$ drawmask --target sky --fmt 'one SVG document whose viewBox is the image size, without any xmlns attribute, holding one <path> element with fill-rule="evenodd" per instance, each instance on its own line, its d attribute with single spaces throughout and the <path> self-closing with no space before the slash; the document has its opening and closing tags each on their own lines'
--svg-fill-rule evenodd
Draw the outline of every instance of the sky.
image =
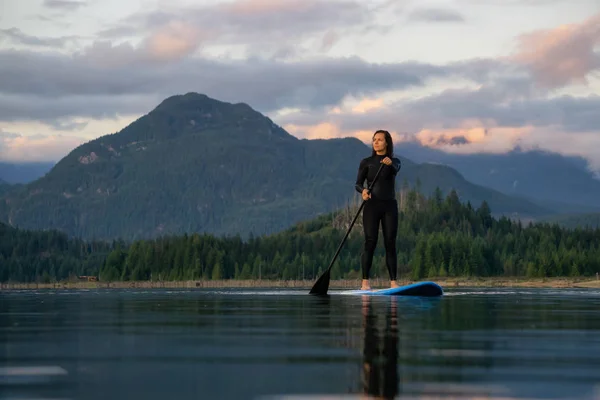
<svg viewBox="0 0 600 400">
<path fill-rule="evenodd" d="M 199 92 L 221 101 L 247 103 L 298 138 L 325 138 L 354 136 L 368 142 L 375 129 L 387 129 L 394 135 L 397 152 L 402 153 L 402 141 L 413 141 L 452 153 L 503 152 L 516 148 L 543 149 L 587 158 L 593 170 L 600 171 L 600 2 L 596 0 L 272 0 L 0 0 L 0 161 L 58 161 L 81 143 L 119 131 L 172 95 Z"/>
</svg>

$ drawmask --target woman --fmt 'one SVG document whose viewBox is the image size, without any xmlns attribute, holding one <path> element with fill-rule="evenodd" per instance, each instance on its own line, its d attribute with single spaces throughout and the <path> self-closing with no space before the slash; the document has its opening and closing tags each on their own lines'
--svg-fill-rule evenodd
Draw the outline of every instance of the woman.
<svg viewBox="0 0 600 400">
<path fill-rule="evenodd" d="M 398 220 L 398 207 L 395 195 L 395 178 L 401 166 L 400 160 L 393 155 L 393 143 L 390 133 L 385 130 L 379 130 L 374 133 L 372 140 L 372 155 L 360 161 L 355 188 L 366 202 L 363 211 L 363 226 L 365 238 L 364 249 L 361 260 L 362 274 L 362 281 L 361 290 L 370 290 L 369 277 L 373 256 L 377 244 L 380 221 L 382 226 L 386 257 L 386 263 L 392 287 L 399 287 L 396 281 L 397 269 L 396 243 Z M 364 181 L 367 180 L 367 187 L 371 184 L 381 164 L 385 164 L 370 192 L 364 186 Z"/>
</svg>

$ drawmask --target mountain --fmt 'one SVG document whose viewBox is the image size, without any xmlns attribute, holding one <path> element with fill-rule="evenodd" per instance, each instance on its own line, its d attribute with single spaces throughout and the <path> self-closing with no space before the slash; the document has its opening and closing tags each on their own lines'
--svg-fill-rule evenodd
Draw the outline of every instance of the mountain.
<svg viewBox="0 0 600 400">
<path fill-rule="evenodd" d="M 16 163 L 0 162 L 0 179 L 12 184 L 25 183 L 31 182 L 43 176 L 54 166 L 55 162 L 28 162 Z"/>
<path fill-rule="evenodd" d="M 587 161 L 580 157 L 570 157 L 542 150 L 523 151 L 518 148 L 503 154 L 478 153 L 474 154 L 454 154 L 426 147 L 414 142 L 399 143 L 399 150 L 408 157 L 417 162 L 428 162 L 441 163 L 456 169 L 469 181 L 489 187 L 512 196 L 517 196 L 530 199 L 536 203 L 561 213 L 575 213 L 600 211 L 600 182 L 588 168 Z"/>
<path fill-rule="evenodd" d="M 327 266 L 359 204 L 354 204 L 348 209 L 342 209 L 301 222 L 275 234 L 242 241 L 238 237 L 220 238 L 200 234 L 181 235 L 124 243 L 119 241 L 97 242 L 74 240 L 59 232 L 22 230 L 0 223 L 0 282 L 30 282 L 47 283 L 65 281 L 81 281 L 81 276 L 94 276 L 104 283 L 119 281 L 153 281 L 243 279 L 317 279 Z M 441 277 L 531 277 L 568 276 L 575 277 L 594 276 L 600 269 L 600 231 L 574 232 L 547 224 L 523 225 L 505 218 L 497 219 L 491 217 L 489 207 L 475 209 L 460 204 L 453 192 L 445 198 L 426 199 L 411 190 L 400 204 L 398 235 L 402 242 L 398 255 L 400 278 L 418 279 Z M 360 261 L 364 238 L 358 225 L 345 243 L 345 248 L 331 270 L 332 279 L 360 279 Z M 386 278 L 385 253 L 380 246 L 374 255 L 372 276 Z"/>
<path fill-rule="evenodd" d="M 12 185 L 8 183 L 0 178 L 0 196 L 2 196 L 6 194 L 10 191 L 17 187 L 17 185 Z"/>
<path fill-rule="evenodd" d="M 578 228 L 589 228 L 593 229 L 600 228 L 600 213 L 581 213 L 579 214 L 563 214 L 553 215 L 542 219 L 542 222 L 555 223 L 565 228 L 571 229 Z"/>
<path fill-rule="evenodd" d="M 100 137 L 75 148 L 40 179 L 10 191 L 0 202 L 0 219 L 14 226 L 30 229 L 55 229 L 86 239 L 122 238 L 127 240 L 188 232 L 241 235 L 270 233 L 284 229 L 295 223 L 344 206 L 356 194 L 353 185 L 360 159 L 370 154 L 370 148 L 355 138 L 324 140 L 298 139 L 246 104 L 222 102 L 197 93 L 168 97 L 154 109 L 118 132 Z M 471 201 L 476 207 L 485 199 L 496 212 L 529 217 L 550 213 L 535 204 L 468 182 L 454 169 L 440 165 L 417 164 L 402 156 L 403 166 L 398 179 L 398 190 L 404 180 L 413 185 L 420 180 L 423 193 L 432 193 L 437 185 L 447 194 L 454 187 L 464 201 Z"/>
</svg>

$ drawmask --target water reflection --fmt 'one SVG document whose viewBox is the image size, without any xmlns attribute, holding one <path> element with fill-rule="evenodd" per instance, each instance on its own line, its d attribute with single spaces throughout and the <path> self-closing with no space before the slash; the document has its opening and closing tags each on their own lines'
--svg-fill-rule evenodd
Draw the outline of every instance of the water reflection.
<svg viewBox="0 0 600 400">
<path fill-rule="evenodd" d="M 582 296 L 570 299 L 563 296 L 506 296 L 501 293 L 475 297 L 467 295 L 436 300 L 412 298 L 394 298 L 384 299 L 367 296 L 362 297 L 362 351 L 361 388 L 357 390 L 363 398 L 376 399 L 411 398 L 494 399 L 600 399 L 600 338 L 597 334 L 600 326 L 600 310 L 597 296 L 588 298 Z"/>
<path fill-rule="evenodd" d="M 1 293 L 0 308 L 0 400 L 12 398 L 118 399 L 141 398 L 148 400 L 172 398 L 209 399 L 318 399 L 392 399 L 441 398 L 532 399 L 537 398 L 598 399 L 596 386 L 600 381 L 600 295 L 589 291 L 566 295 L 545 291 L 493 291 L 450 293 L 442 298 L 363 296 L 340 296 L 316 297 L 292 291 L 173 291 L 157 290 L 73 291 Z"/>
<path fill-rule="evenodd" d="M 363 393 L 370 399 L 394 399 L 399 391 L 398 358 L 399 350 L 398 327 L 398 305 L 395 297 L 391 297 L 383 314 L 384 324 L 383 328 L 378 326 L 378 315 L 374 311 L 371 296 L 362 296 L 362 308 L 364 336 L 363 349 L 363 367 L 362 371 Z"/>
</svg>

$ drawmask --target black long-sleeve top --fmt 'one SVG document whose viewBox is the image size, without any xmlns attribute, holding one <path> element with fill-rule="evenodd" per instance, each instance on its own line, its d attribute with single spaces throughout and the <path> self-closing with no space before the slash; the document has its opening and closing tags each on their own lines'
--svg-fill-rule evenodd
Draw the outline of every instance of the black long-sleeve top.
<svg viewBox="0 0 600 400">
<path fill-rule="evenodd" d="M 401 163 L 399 159 L 395 157 L 390 157 L 392 161 L 391 165 L 384 165 L 371 191 L 371 198 L 385 200 L 390 200 L 395 198 L 395 179 L 397 174 L 401 167 Z M 384 155 L 374 155 L 361 160 L 355 185 L 356 191 L 360 193 L 369 186 L 375 177 L 383 159 L 387 156 Z M 367 185 L 363 186 L 366 179 Z"/>
</svg>

